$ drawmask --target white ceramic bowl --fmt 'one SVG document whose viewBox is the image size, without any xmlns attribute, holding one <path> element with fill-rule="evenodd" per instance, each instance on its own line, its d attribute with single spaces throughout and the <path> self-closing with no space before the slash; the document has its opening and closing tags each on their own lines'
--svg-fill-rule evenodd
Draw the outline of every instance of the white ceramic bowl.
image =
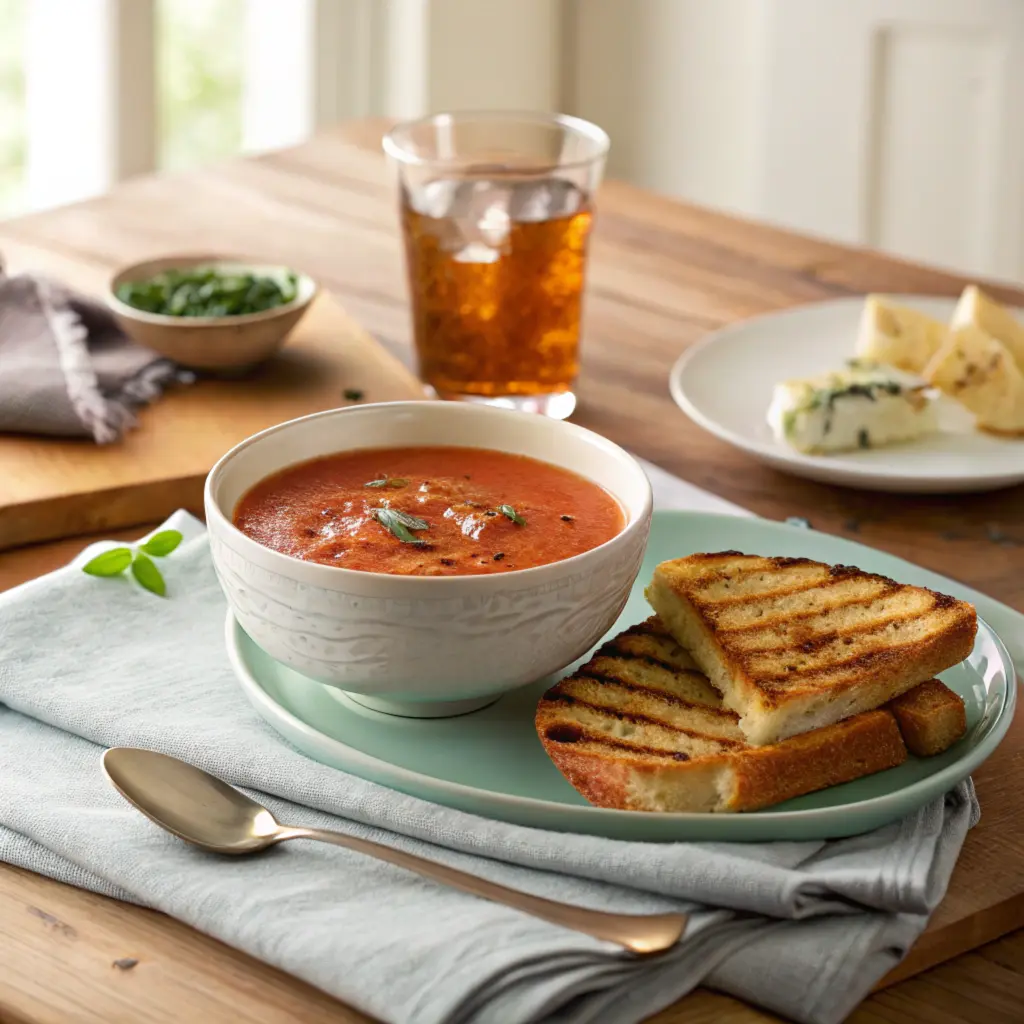
<svg viewBox="0 0 1024 1024">
<path fill-rule="evenodd" d="M 578 658 L 610 628 L 624 605 L 640 565 L 649 532 L 653 496 L 644 471 L 628 453 L 592 431 L 543 417 L 468 404 L 437 402 L 401 402 L 333 410 L 290 421 L 257 434 L 230 450 L 214 467 L 206 481 L 205 506 L 214 564 L 234 617 L 253 640 L 275 659 L 376 709 L 419 717 L 459 714 L 486 705 L 503 692 L 544 677 Z M 243 535 L 232 523 L 233 508 L 248 489 L 266 476 L 297 462 L 341 451 L 381 447 L 467 445 L 531 456 L 574 471 L 607 489 L 623 505 L 625 529 L 604 544 L 566 560 L 534 568 L 479 576 L 419 577 L 372 573 L 307 562 L 272 550 Z"/>
</svg>

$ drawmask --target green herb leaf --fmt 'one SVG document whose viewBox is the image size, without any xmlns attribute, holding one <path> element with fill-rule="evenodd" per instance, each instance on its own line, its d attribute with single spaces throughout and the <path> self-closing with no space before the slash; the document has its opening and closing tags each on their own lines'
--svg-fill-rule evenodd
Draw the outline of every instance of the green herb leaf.
<svg viewBox="0 0 1024 1024">
<path fill-rule="evenodd" d="M 421 545 L 427 542 L 413 535 L 412 530 L 425 530 L 429 528 L 429 524 L 421 518 L 396 510 L 388 508 L 377 508 L 371 510 L 370 514 L 375 519 L 398 539 L 404 543 Z"/>
<path fill-rule="evenodd" d="M 166 585 L 163 577 L 156 565 L 144 552 L 138 551 L 131 563 L 131 572 L 142 587 L 155 594 L 162 597 L 166 595 Z"/>
<path fill-rule="evenodd" d="M 793 409 L 784 411 L 782 421 L 783 435 L 787 438 L 791 438 L 796 428 L 798 415 L 799 410 Z"/>
<path fill-rule="evenodd" d="M 345 400 L 353 402 L 361 401 L 364 397 L 364 393 L 362 390 L 353 388 L 345 388 L 342 393 Z"/>
<path fill-rule="evenodd" d="M 250 271 L 233 271 L 212 266 L 197 266 L 183 269 L 171 269 L 144 280 L 124 282 L 116 290 L 118 299 L 135 308 L 154 313 L 175 316 L 231 316 L 255 313 L 294 302 L 298 293 L 298 277 L 293 272 L 257 273 Z"/>
<path fill-rule="evenodd" d="M 141 545 L 141 550 L 147 554 L 153 556 L 162 557 L 167 555 L 177 548 L 183 538 L 181 533 L 176 530 L 166 530 L 158 533 L 149 538 L 145 543 Z"/>
<path fill-rule="evenodd" d="M 391 513 L 404 525 L 409 529 L 418 530 L 425 530 L 429 528 L 429 523 L 420 517 L 398 510 L 386 509 Z"/>
<path fill-rule="evenodd" d="M 526 526 L 526 520 L 518 514 L 513 506 L 506 504 L 498 505 L 498 511 L 517 525 L 522 526 Z"/>
<path fill-rule="evenodd" d="M 111 577 L 119 575 L 127 569 L 132 561 L 132 553 L 129 547 L 117 547 L 104 552 L 94 557 L 82 567 L 82 571 L 88 574 L 99 577 Z"/>
<path fill-rule="evenodd" d="M 408 485 L 409 480 L 404 478 L 389 478 L 383 477 L 364 483 L 365 487 L 381 488 L 385 487 L 400 488 Z"/>
</svg>

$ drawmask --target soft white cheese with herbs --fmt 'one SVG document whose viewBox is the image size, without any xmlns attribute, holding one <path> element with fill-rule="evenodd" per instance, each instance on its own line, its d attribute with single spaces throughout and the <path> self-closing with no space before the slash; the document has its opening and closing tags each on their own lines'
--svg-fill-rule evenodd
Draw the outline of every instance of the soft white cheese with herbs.
<svg viewBox="0 0 1024 1024">
<path fill-rule="evenodd" d="M 768 421 L 777 439 L 801 452 L 815 454 L 872 448 L 913 439 L 935 432 L 937 425 L 933 402 L 925 386 L 908 376 L 876 365 L 852 362 L 847 369 L 804 380 L 785 381 L 776 385 L 768 412 Z"/>
</svg>

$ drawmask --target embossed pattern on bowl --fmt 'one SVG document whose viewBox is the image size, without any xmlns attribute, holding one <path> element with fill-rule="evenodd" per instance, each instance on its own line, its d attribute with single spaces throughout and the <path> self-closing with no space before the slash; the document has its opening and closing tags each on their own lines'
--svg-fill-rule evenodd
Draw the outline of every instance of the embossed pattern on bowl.
<svg viewBox="0 0 1024 1024">
<path fill-rule="evenodd" d="M 316 414 L 269 429 L 236 447 L 217 464 L 207 481 L 206 508 L 215 568 L 230 605 L 243 630 L 272 657 L 322 682 L 355 693 L 401 701 L 456 702 L 490 697 L 546 676 L 574 660 L 607 631 L 623 607 L 643 557 L 651 515 L 651 490 L 642 469 L 628 454 L 598 435 L 575 426 L 529 415 L 453 403 L 421 402 L 365 406 Z M 567 560 L 531 569 L 473 577 L 411 577 L 362 572 L 305 562 L 265 548 L 241 533 L 230 521 L 234 505 L 248 488 L 267 475 L 294 462 L 342 450 L 400 445 L 468 444 L 533 456 L 575 471 L 604 486 L 621 502 L 626 516 L 625 529 L 605 544 Z"/>
</svg>

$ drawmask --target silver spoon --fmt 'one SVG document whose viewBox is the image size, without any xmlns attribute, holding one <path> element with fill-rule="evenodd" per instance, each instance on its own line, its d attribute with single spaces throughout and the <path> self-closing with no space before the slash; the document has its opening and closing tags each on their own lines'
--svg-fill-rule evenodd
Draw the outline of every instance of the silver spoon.
<svg viewBox="0 0 1024 1024">
<path fill-rule="evenodd" d="M 326 830 L 291 827 L 278 823 L 270 811 L 223 781 L 181 760 L 160 753 L 134 748 L 110 748 L 101 757 L 105 773 L 121 795 L 160 827 L 188 842 L 215 853 L 240 855 L 260 852 L 283 841 L 302 838 L 318 840 L 366 854 L 454 888 L 497 902 L 550 922 L 619 945 L 637 954 L 661 953 L 679 941 L 686 923 L 685 914 L 635 915 L 607 913 L 568 905 L 523 893 L 448 866 L 371 841 Z"/>
</svg>

